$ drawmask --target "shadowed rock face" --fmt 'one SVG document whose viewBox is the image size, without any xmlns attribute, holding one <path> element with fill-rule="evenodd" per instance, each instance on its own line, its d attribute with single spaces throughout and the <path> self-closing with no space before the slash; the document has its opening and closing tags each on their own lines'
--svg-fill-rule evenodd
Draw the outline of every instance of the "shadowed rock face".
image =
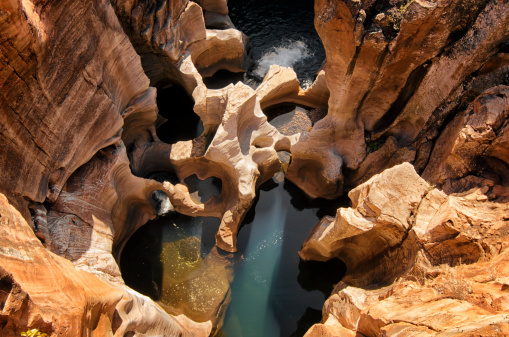
<svg viewBox="0 0 509 337">
<path fill-rule="evenodd" d="M 217 288 L 217 300 L 197 317 L 206 323 L 195 323 L 182 315 L 188 308 L 168 314 L 150 299 L 125 287 L 117 263 L 127 239 L 144 223 L 171 210 L 193 216 L 212 216 L 222 220 L 216 236 L 217 247 L 234 253 L 239 225 L 255 198 L 256 188 L 283 168 L 277 152 L 291 153 L 287 177 L 312 197 L 335 198 L 351 187 L 352 208 L 339 210 L 336 217 L 321 220 L 300 251 L 302 259 L 344 259 L 349 272 L 324 307 L 324 324 L 313 327 L 308 334 L 399 334 L 453 332 L 459 327 L 486 334 L 506 329 L 505 264 L 508 154 L 507 126 L 508 64 L 507 50 L 509 6 L 503 1 L 315 1 L 315 25 L 326 49 L 327 61 L 311 87 L 303 91 L 293 70 L 273 65 L 256 91 L 239 82 L 218 90 L 207 89 L 202 79 L 222 69 L 240 73 L 250 63 L 246 55 L 247 38 L 230 23 L 226 1 L 35 0 L 0 0 L 0 240 L 0 327 L 2 336 L 17 336 L 31 326 L 53 335 L 135 335 L 208 336 L 225 312 L 228 289 L 226 280 Z M 178 84 L 194 100 L 194 111 L 205 127 L 201 137 L 168 145 L 157 138 L 156 129 L 162 122 L 156 102 L 157 88 Z M 302 132 L 284 135 L 268 122 L 262 110 L 285 102 L 328 111 L 327 115 Z M 220 179 L 222 192 L 203 201 L 196 198 L 186 183 L 188 177 Z M 422 320 L 408 310 L 420 304 L 429 314 Z M 455 312 L 447 323 L 437 321 L 434 316 Z M 172 172 L 177 180 L 147 178 Z M 227 268 L 217 278 L 231 279 Z"/>
</svg>

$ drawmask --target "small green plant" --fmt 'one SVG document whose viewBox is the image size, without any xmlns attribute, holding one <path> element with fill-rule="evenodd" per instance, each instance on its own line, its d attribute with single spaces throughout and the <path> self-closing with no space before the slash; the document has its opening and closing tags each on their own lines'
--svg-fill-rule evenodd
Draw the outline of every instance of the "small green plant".
<svg viewBox="0 0 509 337">
<path fill-rule="evenodd" d="M 414 0 L 406 0 L 404 5 L 402 5 L 399 9 L 401 13 L 404 13 L 409 6 L 413 1 Z"/>
<path fill-rule="evenodd" d="M 379 149 L 380 145 L 378 142 L 373 141 L 369 141 L 367 145 L 368 147 L 371 151 L 371 152 L 375 151 Z"/>
<path fill-rule="evenodd" d="M 45 333 L 43 333 L 37 329 L 30 329 L 25 332 L 21 332 L 21 336 L 34 337 L 45 337 L 49 336 Z"/>
</svg>

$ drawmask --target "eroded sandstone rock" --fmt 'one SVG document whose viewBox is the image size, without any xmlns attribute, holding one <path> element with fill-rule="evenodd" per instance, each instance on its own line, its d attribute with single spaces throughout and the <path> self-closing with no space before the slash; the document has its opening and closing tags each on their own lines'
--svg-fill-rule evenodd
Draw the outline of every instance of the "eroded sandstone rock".
<svg viewBox="0 0 509 337">
<path fill-rule="evenodd" d="M 505 166 L 509 164 L 509 137 L 507 121 L 509 114 L 509 105 L 508 101 L 509 87 L 505 86 L 498 86 L 483 93 L 463 112 L 457 115 L 454 120 L 450 123 L 441 135 L 437 142 L 429 164 L 423 173 L 424 177 L 443 189 L 447 192 L 463 192 L 479 185 L 480 181 L 472 181 L 472 172 L 485 172 L 484 185 L 492 189 L 497 185 L 502 189 L 503 182 L 496 175 L 504 177 Z"/>
<path fill-rule="evenodd" d="M 205 153 L 193 156 L 192 151 L 194 142 L 180 143 L 173 147 L 170 158 L 172 163 L 182 180 L 186 177 L 195 174 L 202 180 L 211 177 L 219 178 L 222 182 L 221 196 L 209 199 L 205 204 L 197 204 L 191 200 L 186 186 L 182 184 L 174 186 L 169 183 L 165 183 L 177 211 L 189 215 L 212 216 L 219 217 L 222 221 L 216 240 L 218 247 L 227 251 L 236 251 L 236 238 L 239 224 L 255 198 L 255 190 L 260 184 L 269 179 L 279 170 L 281 163 L 277 155 L 277 151 L 286 151 L 290 149 L 293 138 L 281 135 L 275 128 L 268 123 L 266 117 L 261 110 L 259 99 L 253 89 L 243 84 L 239 84 L 223 89 L 225 101 L 219 101 L 224 111 L 219 110 L 213 106 L 206 105 L 208 113 L 219 113 L 220 122 L 213 138 Z"/>
<path fill-rule="evenodd" d="M 303 91 L 291 70 L 273 66 L 256 92 L 241 83 L 221 90 L 208 90 L 201 79 L 221 68 L 239 71 L 246 65 L 245 37 L 230 25 L 225 1 L 110 1 L 60 2 L 3 0 L 0 4 L 0 63 L 1 173 L 0 188 L 28 222 L 2 200 L 2 286 L 2 333 L 13 336 L 30 326 L 52 334 L 128 334 L 205 336 L 211 332 L 211 322 L 198 325 L 183 316 L 171 317 L 151 300 L 123 286 L 116 261 L 128 237 L 147 220 L 170 210 L 167 193 L 178 211 L 186 214 L 215 216 L 221 219 L 218 247 L 234 252 L 238 227 L 254 199 L 255 189 L 281 168 L 280 151 L 291 152 L 292 162 L 287 175 L 311 196 L 334 198 L 343 192 L 345 174 L 351 187 L 400 162 L 412 161 L 423 170 L 432 156 L 424 177 L 446 191 L 463 193 L 449 196 L 423 181 L 406 164 L 373 179 L 352 191 L 353 207 L 323 221 L 303 247 L 302 257 L 322 259 L 341 256 L 349 266 L 348 275 L 326 305 L 324 324 L 313 327 L 308 334 L 422 334 L 475 332 L 487 335 L 506 330 L 505 238 L 507 206 L 502 202 L 509 195 L 503 178 L 507 162 L 507 87 L 488 90 L 450 124 L 431 153 L 441 125 L 482 91 L 506 80 L 507 58 L 503 48 L 507 39 L 508 7 L 504 1 L 391 1 L 381 10 L 374 1 L 316 1 L 316 26 L 325 45 L 328 61 L 311 87 Z M 181 85 L 196 102 L 194 110 L 204 124 L 204 134 L 191 141 L 168 145 L 156 139 L 157 111 L 154 86 Z M 311 131 L 285 137 L 269 124 L 261 109 L 287 101 L 330 110 L 325 118 L 312 125 Z M 199 180 L 217 176 L 223 182 L 221 195 L 202 202 L 193 197 L 184 180 L 194 174 Z M 228 296 L 227 272 L 216 275 L 223 281 L 215 301 L 193 317 L 204 321 L 225 311 L 216 304 Z M 158 171 L 174 171 L 181 182 L 160 184 L 145 178 Z M 356 288 L 381 283 L 390 287 L 376 290 Z M 420 306 L 430 314 L 418 317 Z M 404 278 L 395 285 L 389 285 L 402 274 Z M 46 249 L 72 260 L 71 264 Z M 439 267 L 445 263 L 458 267 Z"/>
<path fill-rule="evenodd" d="M 402 164 L 377 175 L 350 192 L 352 208 L 338 210 L 336 217 L 323 219 L 306 240 L 300 253 L 302 258 L 324 260 L 339 257 L 347 264 L 347 274 L 328 299 L 324 307 L 323 325 L 310 330 L 308 336 L 318 336 L 320 330 L 329 331 L 331 321 L 335 329 L 342 328 L 368 336 L 383 335 L 436 335 L 452 333 L 502 333 L 509 323 L 504 305 L 506 296 L 504 292 L 505 266 L 507 238 L 505 234 L 509 225 L 506 215 L 509 210 L 508 203 L 490 202 L 484 194 L 489 190 L 478 189 L 468 195 L 458 196 L 447 195 L 419 177 L 410 164 Z"/>
<path fill-rule="evenodd" d="M 192 92 L 201 80 L 186 49 L 189 44 L 206 37 L 201 8 L 196 4 L 184 2 L 166 3 L 154 12 L 148 2 L 138 4 L 114 2 L 116 13 L 108 1 L 62 2 L 5 0 L 0 3 L 1 91 L 0 108 L 3 128 L 0 139 L 2 150 L 2 176 L 0 188 L 27 220 L 30 226 L 17 214 L 16 219 L 1 225 L 4 252 L 1 263 L 7 295 L 2 298 L 2 335 L 13 336 L 34 326 L 44 332 L 66 335 L 95 334 L 194 335 L 210 335 L 212 323 L 197 324 L 182 315 L 173 318 L 148 298 L 124 286 L 116 261 L 125 242 L 135 230 L 149 219 L 170 211 L 172 207 L 162 184 L 132 175 L 128 160 L 139 145 L 153 142 L 157 138 L 154 125 L 157 121 L 156 90 L 149 87 L 150 82 L 130 41 L 135 41 L 138 52 L 161 55 L 171 63 L 177 62 L 173 74 Z M 7 221 L 10 210 L 2 198 L 2 218 Z M 35 238 L 34 231 L 45 247 Z M 125 26 L 123 31 L 117 16 Z"/>
<path fill-rule="evenodd" d="M 509 19 L 509 10 L 506 3 L 494 1 L 393 1 L 383 7 L 372 1 L 362 2 L 349 1 L 343 2 L 315 1 L 315 26 L 324 44 L 327 57 L 325 76 L 330 95 L 327 116 L 321 121 L 292 148 L 292 160 L 287 177 L 312 197 L 334 198 L 342 194 L 345 182 L 352 187 L 384 169 L 403 162 L 417 160 L 423 163 L 429 157 L 431 142 L 437 135 L 437 121 L 443 123 L 447 115 L 452 115 L 459 102 L 471 94 L 460 85 L 469 82 L 492 56 L 502 50 L 508 36 L 505 27 Z M 503 75 L 493 75 L 492 85 L 500 84 L 507 78 Z M 384 148 L 383 143 L 393 137 L 392 145 Z M 379 162 L 378 169 L 373 169 L 374 162 Z M 418 134 L 427 132 L 417 141 Z M 378 155 L 366 158 L 380 150 Z M 498 70 L 490 68 L 496 74 Z"/>
<path fill-rule="evenodd" d="M 83 334 L 94 336 L 103 336 L 107 333 L 117 336 L 128 334 L 161 335 L 173 336 L 179 334 L 190 336 L 209 336 L 211 323 L 197 324 L 183 317 L 175 318 L 170 316 L 148 298 L 118 283 L 111 283 L 87 272 L 75 269 L 71 262 L 48 251 L 34 235 L 31 228 L 18 211 L 11 206 L 3 193 L 0 197 L 0 233 L 2 244 L 0 251 L 0 274 L 2 291 L 0 297 L 2 304 L 0 318 L 3 336 L 18 336 L 29 327 L 36 328 L 49 335 L 67 335 L 79 336 Z"/>
</svg>

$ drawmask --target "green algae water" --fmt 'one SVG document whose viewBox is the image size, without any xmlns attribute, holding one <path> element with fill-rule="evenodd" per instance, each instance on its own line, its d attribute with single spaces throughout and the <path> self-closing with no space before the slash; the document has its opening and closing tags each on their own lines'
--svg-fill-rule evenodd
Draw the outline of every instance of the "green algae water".
<svg viewBox="0 0 509 337">
<path fill-rule="evenodd" d="M 307 235 L 324 215 L 335 215 L 338 206 L 348 206 L 345 201 L 308 200 L 300 190 L 289 182 L 280 183 L 270 180 L 261 186 L 257 199 L 243 221 L 238 238 L 238 253 L 232 254 L 223 252 L 214 247 L 214 236 L 220 220 L 207 218 L 191 218 L 179 215 L 165 216 L 142 227 L 127 243 L 120 261 L 122 273 L 127 285 L 157 301 L 170 313 L 177 315 L 183 313 L 195 321 L 205 321 L 214 315 L 224 322 L 222 329 L 212 333 L 220 337 L 301 337 L 314 324 L 320 322 L 322 307 L 334 284 L 339 282 L 345 271 L 345 266 L 337 259 L 326 263 L 301 261 L 298 252 Z M 256 88 L 272 64 L 293 67 L 304 87 L 313 82 L 315 75 L 325 58 L 325 52 L 314 26 L 313 0 L 228 0 L 230 16 L 236 27 L 248 35 L 251 47 L 250 55 L 254 63 L 245 76 L 227 74 L 224 83 L 216 78 L 204 80 L 209 88 L 220 88 L 239 79 Z M 190 120 L 166 125 L 167 129 L 158 128 L 158 136 L 167 143 L 194 138 L 201 132 L 195 116 L 189 113 Z M 178 95 L 174 86 L 159 88 L 158 103 L 164 116 L 165 102 L 172 104 Z M 196 186 L 197 195 L 202 203 L 209 197 L 207 189 Z M 192 112 L 192 101 L 184 109 Z M 186 124 L 189 130 L 179 127 Z M 280 129 L 276 118 L 273 122 Z"/>
<path fill-rule="evenodd" d="M 214 218 L 193 218 L 177 214 L 160 218 L 145 225 L 132 236 L 123 251 L 120 263 L 123 277 L 127 285 L 155 300 L 169 312 L 176 315 L 184 313 L 193 320 L 203 321 L 215 314 L 218 306 L 231 300 L 226 311 L 223 329 L 217 332 L 216 336 L 229 337 L 291 337 L 303 336 L 310 326 L 321 321 L 321 309 L 334 284 L 340 280 L 345 270 L 341 261 L 334 260 L 326 263 L 301 261 L 297 253 L 309 232 L 324 215 L 333 215 L 343 201 L 308 200 L 298 188 L 288 182 L 277 184 L 271 180 L 260 187 L 258 199 L 246 216 L 238 237 L 238 252 L 234 254 L 223 252 L 214 247 L 214 235 L 219 225 L 219 220 Z"/>
</svg>

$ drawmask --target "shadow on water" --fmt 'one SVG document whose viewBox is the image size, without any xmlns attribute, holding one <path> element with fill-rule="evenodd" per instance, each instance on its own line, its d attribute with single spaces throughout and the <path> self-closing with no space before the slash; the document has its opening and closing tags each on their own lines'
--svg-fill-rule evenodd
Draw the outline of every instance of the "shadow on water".
<svg viewBox="0 0 509 337">
<path fill-rule="evenodd" d="M 340 259 L 333 259 L 325 262 L 317 261 L 300 261 L 298 266 L 299 272 L 297 280 L 300 286 L 304 289 L 308 291 L 318 290 L 323 293 L 325 297 L 330 296 L 335 283 L 342 279 L 342 278 L 346 272 L 346 265 Z"/>
<path fill-rule="evenodd" d="M 167 84 L 157 88 L 157 105 L 161 116 L 168 120 L 168 121 L 158 127 L 156 131 L 157 135 L 161 141 L 169 144 L 173 144 L 179 141 L 184 141 L 191 140 L 201 135 L 203 131 L 203 125 L 201 119 L 194 112 L 194 101 L 187 93 L 184 88 L 176 84 Z"/>
<path fill-rule="evenodd" d="M 322 309 L 319 310 L 308 307 L 305 312 L 300 318 L 297 322 L 297 330 L 288 337 L 302 337 L 309 329 L 312 325 L 321 321 L 322 317 Z"/>
<path fill-rule="evenodd" d="M 302 262 L 297 253 L 310 231 L 324 215 L 334 215 L 338 207 L 346 206 L 345 200 L 309 200 L 296 186 L 289 182 L 277 184 L 272 179 L 260 187 L 257 199 L 246 216 L 238 236 L 238 251 L 236 258 L 234 281 L 231 285 L 231 302 L 226 313 L 224 328 L 217 336 L 238 337 L 297 337 L 302 336 L 314 324 L 321 320 L 321 309 L 334 284 L 340 281 L 346 269 L 340 260 L 333 260 L 326 262 Z M 213 256 L 215 243 L 214 236 L 220 221 L 214 218 L 193 218 L 176 213 L 150 222 L 138 230 L 127 243 L 121 257 L 120 265 L 124 279 L 127 285 L 165 305 L 175 314 L 181 313 L 170 308 L 202 309 L 205 302 L 215 291 L 204 295 L 193 302 L 189 302 L 196 294 L 189 286 L 194 282 L 200 282 L 197 288 L 202 289 L 207 284 L 221 286 L 219 270 L 225 265 L 213 263 L 208 257 Z M 191 176 L 186 182 L 196 190 L 199 197 L 205 199 L 220 192 L 221 187 L 215 179 L 201 180 Z M 219 289 L 227 290 L 228 280 Z M 213 303 L 221 303 L 220 295 Z M 202 281 L 195 277 L 203 274 Z"/>
<path fill-rule="evenodd" d="M 210 89 L 222 89 L 230 84 L 234 85 L 239 82 L 243 82 L 244 78 L 244 73 L 237 73 L 231 72 L 227 70 L 218 70 L 213 76 L 209 77 L 203 79 L 204 84 Z"/>
<path fill-rule="evenodd" d="M 156 221 L 151 221 L 134 233 L 130 240 L 126 244 L 121 255 L 120 264 L 123 279 L 128 286 L 141 293 L 148 296 L 154 300 L 158 300 L 161 295 L 161 289 L 163 273 L 163 267 L 161 262 L 157 259 L 151 258 L 154 256 L 160 256 L 162 249 L 162 241 L 163 227 Z"/>
<path fill-rule="evenodd" d="M 189 192 L 192 200 L 197 203 L 205 203 L 212 197 L 221 195 L 222 183 L 221 179 L 214 177 L 210 177 L 204 180 L 199 179 L 196 175 L 192 175 L 184 179 L 185 184 L 188 186 Z"/>
</svg>

